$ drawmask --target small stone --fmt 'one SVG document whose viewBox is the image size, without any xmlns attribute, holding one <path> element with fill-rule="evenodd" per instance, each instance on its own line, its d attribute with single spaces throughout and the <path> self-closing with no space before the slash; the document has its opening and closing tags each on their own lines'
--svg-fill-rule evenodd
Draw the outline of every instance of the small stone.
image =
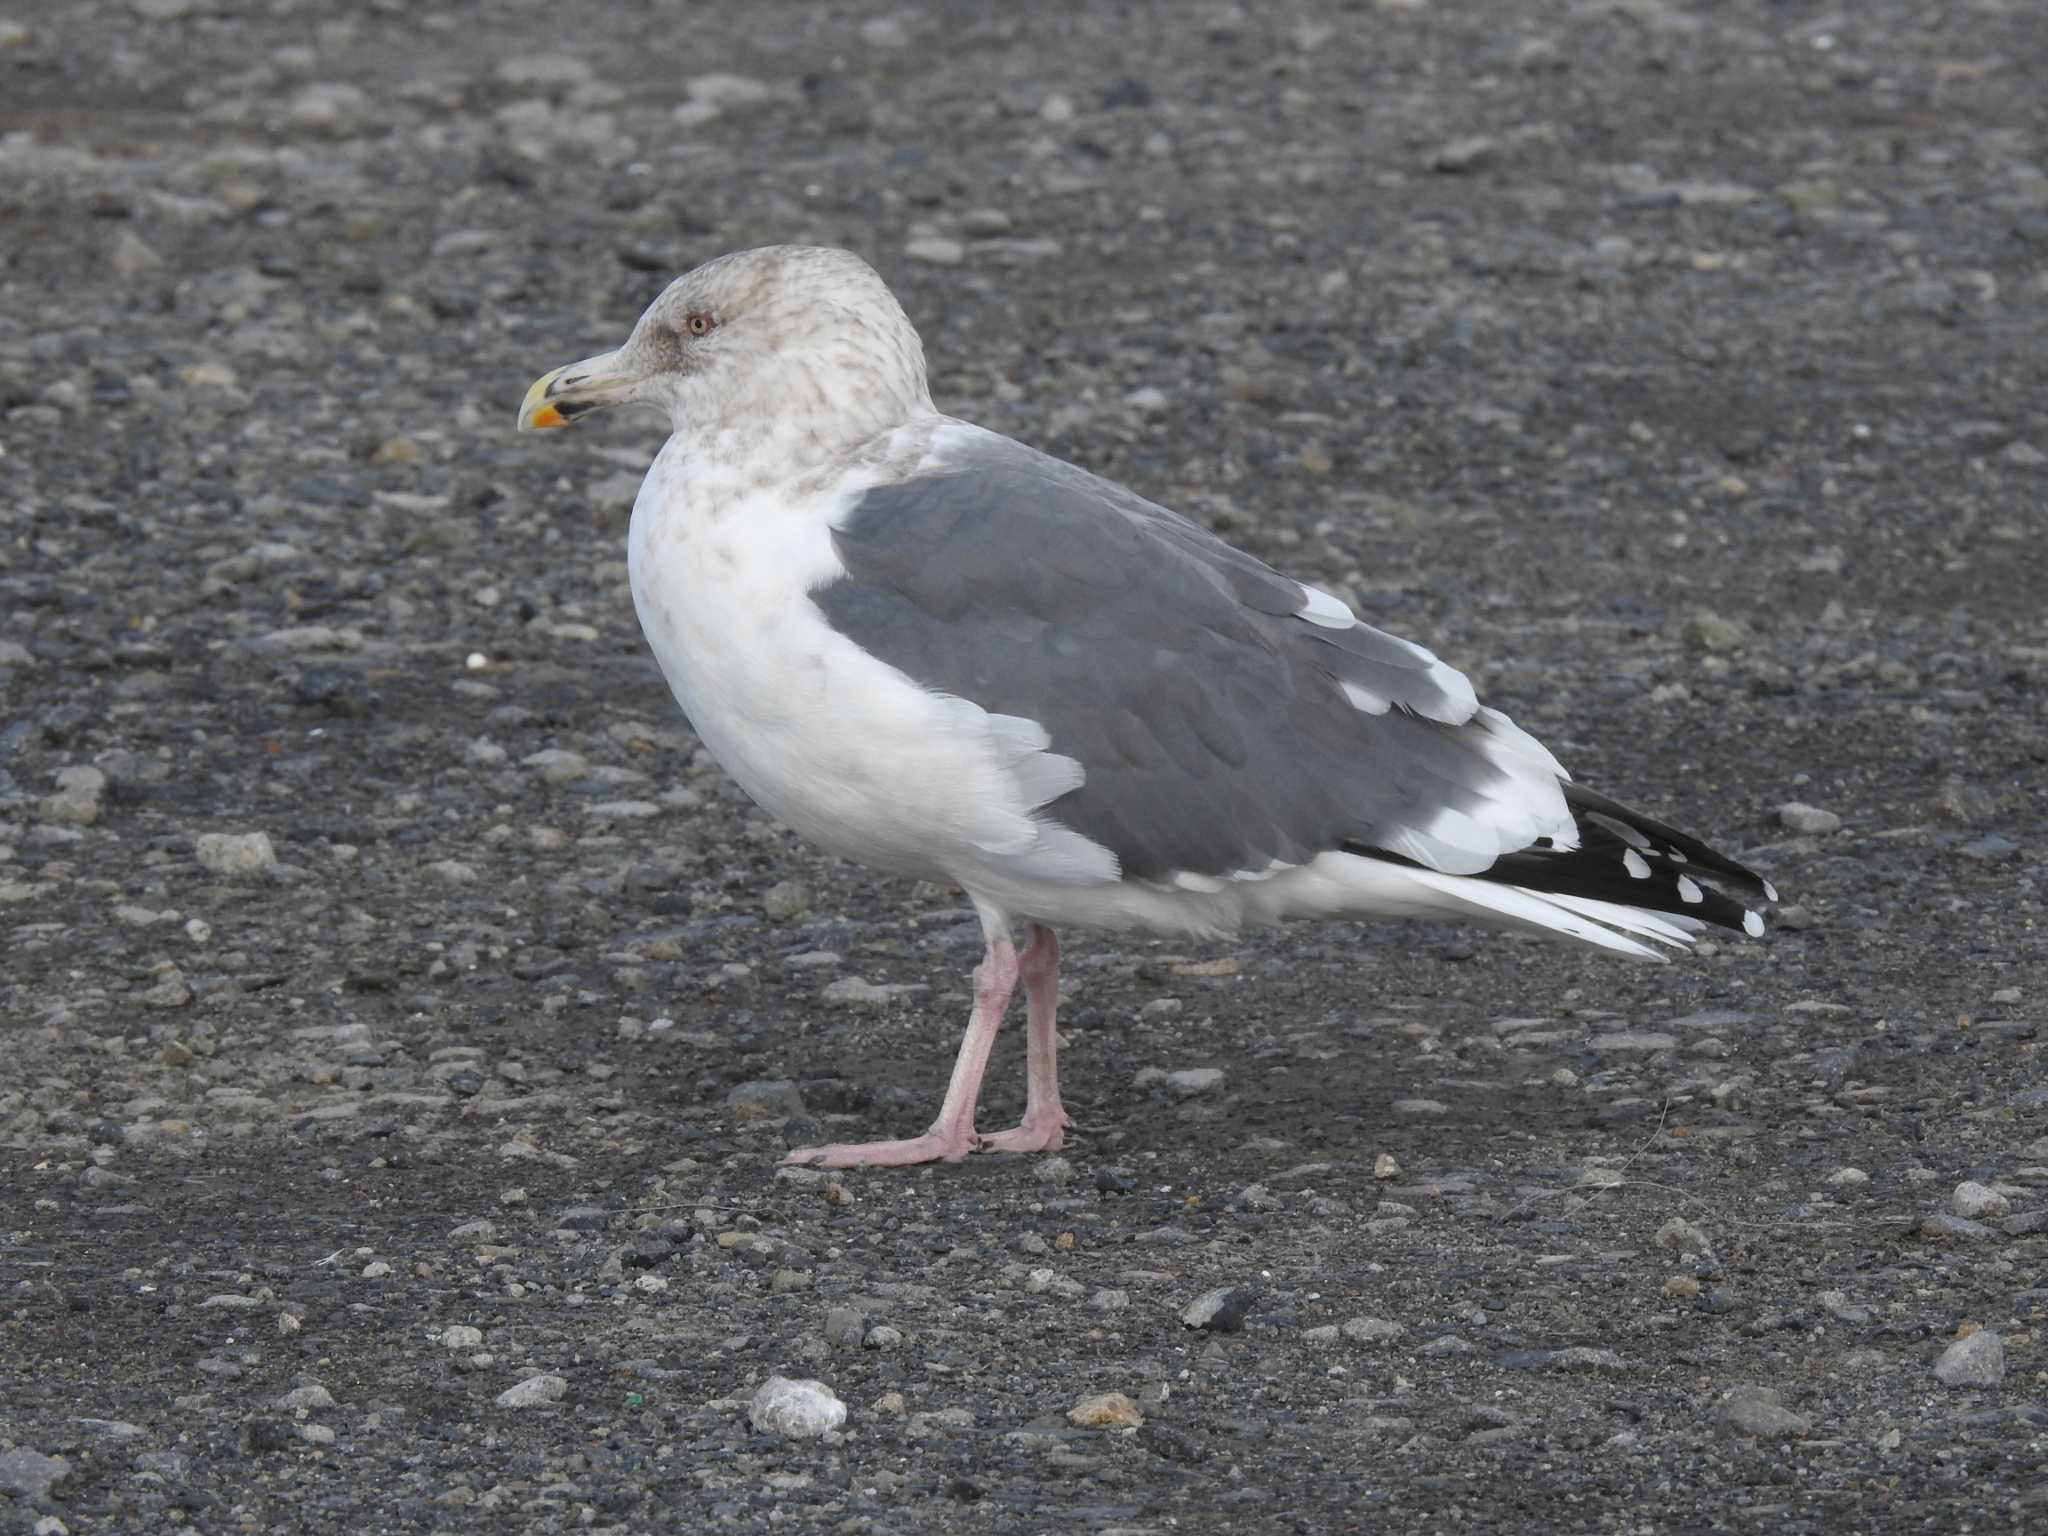
<svg viewBox="0 0 2048 1536">
<path fill-rule="evenodd" d="M 1693 1276 L 1684 1274 L 1675 1274 L 1667 1278 L 1662 1289 L 1666 1298 L 1674 1300 L 1694 1300 L 1700 1295 L 1702 1288 L 1701 1282 Z"/>
<path fill-rule="evenodd" d="M 1397 1114 L 1416 1117 L 1433 1117 L 1447 1114 L 1449 1106 L 1440 1101 L 1424 1098 L 1404 1098 L 1393 1101 L 1391 1108 Z"/>
<path fill-rule="evenodd" d="M 685 92 L 691 101 L 722 109 L 755 106 L 772 100 L 778 92 L 770 83 L 755 78 L 729 73 L 709 73 L 691 78 L 685 82 Z"/>
<path fill-rule="evenodd" d="M 618 799 L 594 803 L 585 807 L 585 813 L 598 820 L 611 822 L 648 820 L 662 814 L 662 807 L 655 802 L 635 799 Z"/>
<path fill-rule="evenodd" d="M 1918 1229 L 1922 1238 L 1931 1241 L 1980 1242 L 1992 1240 L 2000 1235 L 1995 1229 L 1985 1224 L 1945 1212 L 1937 1212 L 1925 1218 Z"/>
<path fill-rule="evenodd" d="M 1428 163 L 1431 170 L 1446 174 L 1466 174 L 1483 168 L 1498 157 L 1501 142 L 1491 135 L 1467 135 L 1442 144 L 1431 153 Z"/>
<path fill-rule="evenodd" d="M 498 1395 L 495 1401 L 497 1406 L 509 1408 L 524 1408 L 549 1404 L 558 1401 L 568 1392 L 568 1381 L 559 1375 L 538 1374 L 528 1378 Z"/>
<path fill-rule="evenodd" d="M 1374 1158 L 1373 1177 L 1379 1181 L 1390 1181 L 1399 1177 L 1402 1172 L 1401 1166 L 1393 1155 L 1388 1153 L 1380 1153 Z"/>
<path fill-rule="evenodd" d="M 1089 1304 L 1092 1309 L 1105 1313 L 1126 1310 L 1130 1305 L 1130 1294 L 1128 1290 L 1117 1288 L 1103 1288 L 1098 1290 L 1090 1297 Z"/>
<path fill-rule="evenodd" d="M 1865 1186 L 1870 1182 L 1869 1175 L 1863 1170 L 1849 1165 L 1830 1174 L 1826 1182 L 1832 1186 L 1850 1188 Z"/>
<path fill-rule="evenodd" d="M 31 1450 L 16 1448 L 0 1450 L 0 1489 L 26 1500 L 37 1501 L 48 1497 L 53 1486 L 70 1475 L 70 1463 L 61 1457 L 49 1457 Z"/>
<path fill-rule="evenodd" d="M 283 1411 L 312 1411 L 336 1407 L 335 1399 L 326 1387 L 316 1384 L 310 1384 L 289 1391 L 276 1400 L 275 1407 Z"/>
<path fill-rule="evenodd" d="M 823 1382 L 813 1379 L 791 1379 L 777 1375 L 769 1377 L 755 1393 L 749 1405 L 749 1420 L 757 1432 L 782 1434 L 794 1438 L 814 1438 L 839 1428 L 846 1420 L 848 1408 Z"/>
<path fill-rule="evenodd" d="M 1168 1072 L 1162 1081 L 1171 1096 L 1178 1100 L 1185 1100 L 1213 1092 L 1225 1083 L 1226 1075 L 1223 1069 L 1214 1067 L 1200 1067 Z"/>
<path fill-rule="evenodd" d="M 1986 1185 L 1973 1181 L 1966 1181 L 1956 1186 L 1950 1201 L 1955 1214 L 1969 1220 L 2004 1217 L 2012 1212 L 2009 1198 Z"/>
<path fill-rule="evenodd" d="M 1550 1359 L 1549 1369 L 1570 1372 L 1605 1372 L 1624 1371 L 1628 1369 L 1626 1360 L 1614 1350 L 1583 1346 L 1575 1346 L 1556 1351 Z"/>
<path fill-rule="evenodd" d="M 305 86 L 285 104 L 285 118 L 292 125 L 334 135 L 344 135 L 364 122 L 370 112 L 369 99 L 363 90 L 347 82 L 314 82 Z"/>
<path fill-rule="evenodd" d="M 1724 1433 L 1763 1439 L 1793 1438 L 1807 1434 L 1813 1428 L 1811 1419 L 1784 1406 L 1780 1392 L 1770 1387 L 1748 1385 L 1732 1388 L 1719 1405 L 1717 1420 Z"/>
<path fill-rule="evenodd" d="M 1590 1043 L 1590 1048 L 1596 1052 L 1615 1053 L 1652 1052 L 1676 1049 L 1679 1043 L 1677 1037 L 1667 1032 L 1638 1030 L 1624 1030 L 1596 1037 Z"/>
<path fill-rule="evenodd" d="M 1475 1346 L 1461 1336 L 1454 1334 L 1444 1334 L 1428 1341 L 1416 1351 L 1417 1355 L 1432 1357 L 1445 1357 L 1475 1353 Z"/>
<path fill-rule="evenodd" d="M 1706 1235 L 1691 1223 L 1679 1217 L 1673 1217 L 1661 1226 L 1653 1239 L 1658 1247 L 1681 1252 L 1711 1253 L 1712 1246 Z"/>
<path fill-rule="evenodd" d="M 277 864 L 275 851 L 268 833 L 259 831 L 247 833 L 203 833 L 195 840 L 195 854 L 200 865 L 211 873 L 231 877 L 244 877 L 261 873 Z"/>
<path fill-rule="evenodd" d="M 47 823 L 65 825 L 93 825 L 98 819 L 107 780 L 105 774 L 96 767 L 77 765 L 58 770 L 54 777 L 58 792 L 41 801 L 40 818 Z"/>
<path fill-rule="evenodd" d="M 1709 610 L 1700 610 L 1684 622 L 1680 636 L 1688 646 L 1696 650 L 1715 652 L 1731 651 L 1739 648 L 1746 640 L 1746 633 L 1742 626 Z"/>
<path fill-rule="evenodd" d="M 965 260 L 967 249 L 965 243 L 957 239 L 938 235 L 926 235 L 909 240 L 904 247 L 905 256 L 914 261 L 947 266 L 958 265 Z"/>
<path fill-rule="evenodd" d="M 1867 1326 L 1873 1316 L 1869 1309 L 1855 1305 L 1845 1291 L 1829 1290 L 1819 1293 L 1817 1299 L 1830 1315 L 1840 1321 L 1856 1327 Z"/>
<path fill-rule="evenodd" d="M 1070 1422 L 1081 1428 L 1108 1429 L 1136 1429 L 1145 1421 L 1136 1403 L 1122 1392 L 1109 1392 L 1084 1398 L 1070 1409 L 1067 1416 Z"/>
<path fill-rule="evenodd" d="M 809 910 L 809 893 L 804 885 L 795 881 L 782 881 L 772 885 L 762 896 L 763 911 L 771 920 L 782 922 L 802 916 Z"/>
<path fill-rule="evenodd" d="M 1245 1319 L 1258 1294 L 1254 1287 L 1226 1286 L 1209 1290 L 1187 1305 L 1180 1315 L 1185 1327 L 1222 1334 L 1234 1334 L 1242 1331 Z"/>
<path fill-rule="evenodd" d="M 470 1325 L 457 1325 L 446 1327 L 439 1336 L 439 1343 L 444 1347 L 452 1349 L 473 1349 L 482 1345 L 484 1338 L 482 1330 Z"/>
<path fill-rule="evenodd" d="M 861 1342 L 863 1348 L 871 1350 L 884 1351 L 894 1349 L 901 1346 L 905 1338 L 901 1330 L 890 1324 L 879 1324 L 868 1330 Z"/>
<path fill-rule="evenodd" d="M 1033 1176 L 1036 1180 L 1062 1188 L 1071 1182 L 1075 1176 L 1076 1171 L 1072 1162 L 1063 1156 L 1053 1155 L 1039 1161 L 1033 1171 Z"/>
<path fill-rule="evenodd" d="M 736 1123 L 744 1124 L 784 1120 L 806 1114 L 807 1110 L 796 1082 L 788 1080 L 758 1080 L 738 1084 L 728 1092 L 727 1102 Z"/>
<path fill-rule="evenodd" d="M 556 747 L 531 754 L 520 761 L 522 766 L 538 769 L 544 782 L 550 785 L 573 783 L 588 776 L 589 764 L 584 755 Z"/>
<path fill-rule="evenodd" d="M 512 57 L 501 62 L 495 72 L 500 81 L 517 88 L 566 89 L 588 83 L 594 78 L 594 67 L 586 60 L 568 54 L 545 54 Z"/>
<path fill-rule="evenodd" d="M 1939 1381 L 1949 1387 L 1995 1387 L 2003 1382 L 2006 1372 L 2005 1354 L 2002 1336 L 1987 1329 L 1980 1329 L 1949 1345 L 1935 1363 L 1934 1373 Z"/>
<path fill-rule="evenodd" d="M 142 1438 L 147 1432 L 140 1426 L 128 1421 L 86 1417 L 78 1420 L 80 1426 L 110 1440 L 121 1441 Z"/>
<path fill-rule="evenodd" d="M 193 994 L 185 984 L 180 973 L 175 968 L 165 971 L 157 984 L 137 995 L 137 1000 L 146 1007 L 169 1010 L 186 1007 L 193 1001 Z"/>
<path fill-rule="evenodd" d="M 837 1348 L 855 1348 L 860 1346 L 866 1336 L 867 1320 L 860 1311 L 852 1307 L 838 1306 L 828 1310 L 823 1330 L 827 1343 Z"/>
<path fill-rule="evenodd" d="M 1979 827 L 1995 819 L 1998 812 L 1998 800 L 1989 790 L 1952 776 L 1944 781 L 1934 800 L 1934 809 L 1939 819 L 1953 826 L 1965 828 Z"/>
<path fill-rule="evenodd" d="M 1370 1317 L 1355 1317 L 1342 1324 L 1339 1331 L 1343 1337 L 1354 1342 L 1376 1346 L 1388 1344 L 1402 1337 L 1407 1331 L 1404 1325 L 1390 1320 Z"/>
<path fill-rule="evenodd" d="M 921 984 L 876 984 L 858 976 L 847 976 L 829 983 L 819 992 L 820 999 L 829 1004 L 840 1006 L 877 1006 L 889 1004 L 905 994 L 922 990 Z"/>
<path fill-rule="evenodd" d="M 1776 813 L 1781 824 L 1794 833 L 1805 835 L 1827 835 L 1839 830 L 1842 824 L 1840 816 L 1832 812 L 1797 801 L 1779 805 Z"/>
</svg>

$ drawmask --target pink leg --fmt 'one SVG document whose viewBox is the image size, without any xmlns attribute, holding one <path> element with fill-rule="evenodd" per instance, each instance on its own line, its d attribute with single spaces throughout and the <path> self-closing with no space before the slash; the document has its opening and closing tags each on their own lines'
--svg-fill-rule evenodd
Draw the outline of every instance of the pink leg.
<svg viewBox="0 0 2048 1536">
<path fill-rule="evenodd" d="M 1058 1084 L 1056 1019 L 1059 996 L 1059 945 L 1053 930 L 1033 923 L 1027 946 L 1019 958 L 1019 974 L 1027 994 L 1028 1035 L 1027 1056 L 1027 1103 L 1023 1120 L 1013 1129 L 980 1137 L 983 1150 L 1024 1152 L 1057 1151 L 1064 1143 L 1063 1131 L 1071 1122 L 1062 1109 Z"/>
<path fill-rule="evenodd" d="M 1019 977 L 1019 954 L 1009 939 L 991 939 L 983 960 L 975 973 L 975 1004 L 942 1106 L 929 1131 L 918 1137 L 902 1140 L 836 1144 L 794 1149 L 783 1160 L 786 1165 L 809 1165 L 838 1168 L 858 1166 L 902 1166 L 937 1161 L 955 1162 L 964 1159 L 978 1144 L 974 1123 L 979 1090 L 996 1036 Z"/>
</svg>

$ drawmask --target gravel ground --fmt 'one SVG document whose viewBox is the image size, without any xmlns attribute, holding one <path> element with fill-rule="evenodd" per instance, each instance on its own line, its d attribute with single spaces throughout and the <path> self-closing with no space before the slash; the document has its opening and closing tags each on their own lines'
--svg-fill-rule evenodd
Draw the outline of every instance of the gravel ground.
<svg viewBox="0 0 2048 1536">
<path fill-rule="evenodd" d="M 281 1531 L 2040 1530 L 2048 1521 L 2048 1087 L 2044 1087 L 2048 444 L 2048 42 L 2030 0 L 1711 0 L 785 7 L 763 34 L 735 7 L 70 0 L 0 16 L 0 1143 L 0 1530 Z M 786 239 L 847 244 L 875 259 L 925 333 L 941 405 L 1130 481 L 1442 652 L 1595 785 L 1721 840 L 1786 892 L 1771 935 L 1654 969 L 1459 928 L 1313 924 L 1215 949 L 1073 935 L 1066 1026 L 1074 1136 L 1064 1156 L 835 1176 L 773 1167 L 787 1143 L 915 1130 L 943 1088 L 980 941 L 957 893 L 885 881 L 812 853 L 749 806 L 696 746 L 643 649 L 624 589 L 623 518 L 659 428 L 628 416 L 537 441 L 510 431 L 532 376 L 614 342 L 669 277 L 719 250 Z M 1021 1041 L 1003 1042 L 986 1119 L 1021 1103 Z"/>
</svg>

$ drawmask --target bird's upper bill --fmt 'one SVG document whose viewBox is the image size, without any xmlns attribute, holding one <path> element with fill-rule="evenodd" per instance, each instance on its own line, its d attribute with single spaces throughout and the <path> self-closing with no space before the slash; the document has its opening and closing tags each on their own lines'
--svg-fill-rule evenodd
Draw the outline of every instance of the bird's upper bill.
<svg viewBox="0 0 2048 1536">
<path fill-rule="evenodd" d="M 532 382 L 519 409 L 517 428 L 522 431 L 563 427 L 580 414 L 625 402 L 642 382 L 642 374 L 624 359 L 624 349 L 554 369 Z"/>
</svg>

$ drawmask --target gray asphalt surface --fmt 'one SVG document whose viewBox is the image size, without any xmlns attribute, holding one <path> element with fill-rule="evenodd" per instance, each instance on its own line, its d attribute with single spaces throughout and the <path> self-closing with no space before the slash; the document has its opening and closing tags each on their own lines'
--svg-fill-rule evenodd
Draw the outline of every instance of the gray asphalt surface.
<svg viewBox="0 0 2048 1536">
<path fill-rule="evenodd" d="M 1763 3 L 582 7 L 71 0 L 0 15 L 0 1521 L 4 1531 L 2025 1531 L 2048 1521 L 2048 1100 L 2037 1037 L 2048 986 L 2048 614 L 2048 39 L 2031 4 Z M 739 798 L 665 696 L 624 593 L 623 519 L 660 428 L 625 416 L 538 441 L 510 431 L 531 377 L 615 342 L 670 277 L 720 250 L 784 240 L 850 245 L 876 262 L 924 333 L 941 406 L 1126 481 L 1441 653 L 1592 785 L 1725 844 L 1785 891 L 1770 935 L 1654 968 L 1448 926 L 1314 925 L 1210 948 L 1070 935 L 1066 1070 L 1078 1131 L 1062 1156 L 893 1173 L 776 1174 L 787 1144 L 915 1131 L 944 1087 L 980 937 L 955 892 L 884 881 L 810 851 Z M 757 1397 L 773 1375 L 823 1382 L 846 1416 L 822 1436 Z M 1001 1043 L 983 1116 L 1005 1124 L 1021 1101 L 1021 1041 Z"/>
</svg>

